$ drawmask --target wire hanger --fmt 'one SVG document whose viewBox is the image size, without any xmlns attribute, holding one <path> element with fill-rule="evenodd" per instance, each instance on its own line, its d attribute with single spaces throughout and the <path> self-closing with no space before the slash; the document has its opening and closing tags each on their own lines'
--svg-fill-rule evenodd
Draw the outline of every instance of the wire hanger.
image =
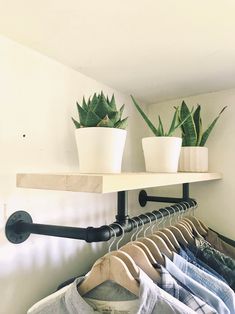
<svg viewBox="0 0 235 314">
<path fill-rule="evenodd" d="M 193 229 L 191 225 L 188 221 L 184 219 L 184 215 L 185 217 L 187 213 L 190 209 L 190 205 L 189 208 L 187 207 L 186 203 L 189 205 L 190 204 L 186 202 L 182 203 L 181 202 L 181 206 L 185 209 L 184 210 L 179 212 L 177 216 L 177 222 L 181 224 L 185 225 L 188 230 L 191 231 L 192 234 L 193 230 Z"/>
<path fill-rule="evenodd" d="M 194 237 L 192 233 L 190 231 L 185 225 L 179 223 L 179 222 L 174 225 L 174 226 L 178 228 L 176 229 L 179 229 L 188 243 L 193 244 L 194 242 Z M 182 208 L 183 210 L 184 208 L 181 204 L 177 204 L 176 206 L 180 206 L 180 208 L 183 214 Z M 170 206 L 170 208 L 172 208 L 174 212 L 173 216 L 174 215 L 176 214 L 175 210 L 173 206 Z"/>
<path fill-rule="evenodd" d="M 154 282 L 159 283 L 161 282 L 161 277 L 159 273 L 154 267 L 149 260 L 149 259 L 145 252 L 141 247 L 137 245 L 135 241 L 128 243 L 120 248 L 120 250 L 125 252 L 130 256 L 132 257 L 135 262 L 137 266 L 141 268 Z"/>
<path fill-rule="evenodd" d="M 173 257 L 172 251 L 170 251 L 170 250 L 166 243 L 162 238 L 155 234 L 151 234 L 153 235 L 150 235 L 146 238 L 141 241 L 146 241 L 144 242 L 151 240 L 151 242 L 154 242 L 154 247 L 158 249 L 156 250 L 161 253 L 159 254 L 164 253 L 168 258 L 172 259 Z M 149 218 L 148 215 L 147 217 Z"/>
<path fill-rule="evenodd" d="M 105 256 L 112 254 L 112 255 L 120 258 L 126 265 L 130 272 L 134 278 L 138 278 L 139 276 L 139 269 L 132 258 L 125 252 L 118 249 L 118 246 L 122 239 L 124 238 L 125 232 L 123 228 L 120 224 L 118 224 L 122 231 L 122 235 L 118 242 L 117 241 L 116 248 L 118 250 L 110 252 L 111 246 L 109 246 L 109 248 L 108 252 Z M 114 232 L 114 236 L 115 238 L 112 244 L 114 243 L 116 238 L 117 238 L 115 230 L 110 226 L 108 227 Z"/>
<path fill-rule="evenodd" d="M 139 238 L 138 241 L 139 241 L 146 245 L 152 254 L 155 260 L 155 262 L 157 262 L 161 264 L 163 263 L 164 265 L 164 259 L 162 255 L 162 252 L 160 248 L 156 242 L 149 236 L 147 238 L 146 233 L 146 231 L 150 228 L 148 227 L 149 228 L 145 229 L 143 237 Z M 150 223 L 150 227 L 151 225 L 151 221 L 150 217 L 146 214 L 142 214 L 145 216 L 149 219 Z M 163 241 L 162 238 L 161 240 Z"/>
<path fill-rule="evenodd" d="M 152 212 L 153 215 L 155 216 L 156 220 L 155 224 L 151 227 L 151 235 L 153 235 L 155 234 L 163 239 L 166 244 L 170 250 L 170 251 L 175 252 L 176 252 L 176 249 L 166 234 L 159 230 L 158 229 L 159 225 L 160 225 L 164 218 L 163 214 L 159 211 L 159 212 L 161 215 L 161 219 L 158 223 L 158 220 L 157 215 Z M 158 228 L 157 229 L 154 233 L 154 227 Z"/>
<path fill-rule="evenodd" d="M 180 247 L 180 245 L 177 239 L 172 231 L 164 226 L 164 220 L 163 221 L 163 228 L 159 229 L 159 231 L 165 234 L 172 244 L 177 251 Z M 159 211 L 161 214 L 163 218 L 164 219 L 164 217 L 161 211 Z M 169 215 L 169 211 L 167 211 L 168 213 Z"/>
<path fill-rule="evenodd" d="M 183 202 L 187 204 L 188 204 L 188 208 L 186 204 L 187 210 L 185 217 L 183 217 L 182 221 L 183 223 L 187 223 L 190 227 L 191 228 L 191 232 L 197 236 L 197 237 L 201 237 L 202 236 L 198 230 L 197 229 L 193 222 L 194 221 L 192 221 L 186 217 L 188 217 L 189 216 L 186 216 L 188 211 L 190 214 L 190 210 L 194 210 L 193 209 L 188 202 Z"/>
<path fill-rule="evenodd" d="M 186 219 L 191 221 L 198 232 L 201 236 L 205 236 L 207 233 L 208 228 L 206 227 L 204 228 L 199 220 L 193 215 L 194 216 L 190 215 L 184 218 L 186 218 Z M 196 202 L 192 208 L 194 214 L 194 211 L 196 207 Z"/>
<path fill-rule="evenodd" d="M 171 226 L 169 226 L 166 228 L 172 231 L 172 232 L 175 236 L 177 240 L 178 242 L 179 240 L 179 243 L 184 245 L 187 246 L 189 244 L 187 240 L 185 238 L 181 231 L 175 226 L 169 225 Z M 166 208 L 164 209 L 168 212 L 169 216 L 171 215 L 168 209 Z"/>
<path fill-rule="evenodd" d="M 146 244 L 139 240 L 140 239 L 142 238 L 138 238 L 138 236 L 144 228 L 144 224 L 143 220 L 139 217 L 138 218 L 140 221 L 142 225 L 141 229 L 139 231 L 136 235 L 136 240 L 133 242 L 128 244 L 132 245 L 131 244 L 133 243 L 138 246 L 141 247 L 147 256 L 151 264 L 155 264 L 156 262 L 156 260 L 151 252 L 149 248 Z"/>
<path fill-rule="evenodd" d="M 90 291 L 101 284 L 107 281 L 111 280 L 123 287 L 135 295 L 139 297 L 139 285 L 137 280 L 132 275 L 124 261 L 119 257 L 109 252 L 109 253 L 102 257 L 97 260 L 90 271 L 82 282 L 77 288 L 79 293 L 83 296 Z M 115 241 L 115 238 L 114 240 L 109 248 L 109 251 L 111 250 L 111 247 Z M 114 230 L 112 227 L 111 226 L 111 230 Z M 116 238 L 115 230 L 114 233 Z M 137 274 L 138 276 L 138 269 Z"/>
</svg>

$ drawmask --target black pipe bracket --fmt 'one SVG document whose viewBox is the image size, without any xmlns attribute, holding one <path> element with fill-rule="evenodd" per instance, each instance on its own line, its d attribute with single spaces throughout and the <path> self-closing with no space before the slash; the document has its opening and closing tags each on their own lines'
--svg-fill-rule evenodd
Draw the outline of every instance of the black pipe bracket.
<svg viewBox="0 0 235 314">
<path fill-rule="evenodd" d="M 145 207 L 148 201 L 149 202 L 154 202 L 173 203 L 177 203 L 191 200 L 191 198 L 189 196 L 189 183 L 183 183 L 182 186 L 182 196 L 181 198 L 177 197 L 173 198 L 174 197 L 163 197 L 153 196 L 149 196 L 145 190 L 141 190 L 139 193 L 139 203 L 141 207 Z"/>
<path fill-rule="evenodd" d="M 24 242 L 30 236 L 31 232 L 24 232 L 21 228 L 21 224 L 24 223 L 28 223 L 32 224 L 34 222 L 33 221 L 30 215 L 25 211 L 18 211 L 14 213 L 8 218 L 5 228 L 5 233 L 7 238 L 11 243 L 18 244 Z"/>
</svg>

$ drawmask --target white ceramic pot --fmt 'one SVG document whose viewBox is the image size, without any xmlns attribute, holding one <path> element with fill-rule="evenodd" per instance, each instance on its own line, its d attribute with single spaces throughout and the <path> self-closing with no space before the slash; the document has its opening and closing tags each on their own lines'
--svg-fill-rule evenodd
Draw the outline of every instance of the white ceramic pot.
<svg viewBox="0 0 235 314">
<path fill-rule="evenodd" d="M 208 148 L 206 147 L 182 147 L 181 150 L 179 166 L 179 171 L 184 172 L 208 172 Z"/>
<path fill-rule="evenodd" d="M 80 128 L 75 130 L 75 134 L 78 153 L 79 161 L 79 171 L 82 173 L 117 173 L 121 172 L 122 159 L 125 143 L 127 131 L 120 129 L 116 128 L 100 127 L 90 127 L 86 128 Z"/>
<path fill-rule="evenodd" d="M 182 142 L 182 139 L 178 137 L 148 137 L 142 139 L 142 145 L 144 153 L 146 172 L 177 172 L 181 146 Z"/>
</svg>

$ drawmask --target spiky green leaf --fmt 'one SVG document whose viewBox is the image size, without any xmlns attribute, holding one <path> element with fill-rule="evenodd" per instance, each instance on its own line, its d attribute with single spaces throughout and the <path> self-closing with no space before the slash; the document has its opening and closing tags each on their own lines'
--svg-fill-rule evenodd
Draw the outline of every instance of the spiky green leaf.
<svg viewBox="0 0 235 314">
<path fill-rule="evenodd" d="M 114 122 L 113 124 L 112 120 L 110 120 L 108 116 L 106 116 L 96 125 L 99 127 L 114 127 Z"/>
<path fill-rule="evenodd" d="M 99 117 L 92 111 L 88 111 L 84 125 L 84 126 L 89 127 L 93 127 L 97 126 L 100 122 L 101 121 L 100 117 Z"/>
<path fill-rule="evenodd" d="M 101 94 L 95 107 L 92 108 L 92 109 L 96 114 L 97 115 L 102 119 L 100 120 L 104 119 L 105 116 L 111 114 L 113 112 L 114 112 L 110 106 L 109 106 L 103 93 L 102 91 Z"/>
<path fill-rule="evenodd" d="M 159 115 L 158 116 L 158 136 L 164 136 L 164 131 L 163 124 Z"/>
<path fill-rule="evenodd" d="M 79 119 L 80 123 L 82 126 L 86 126 L 87 111 L 85 111 L 77 102 L 77 108 L 79 115 Z"/>
<path fill-rule="evenodd" d="M 148 126 L 154 134 L 154 135 L 158 136 L 159 134 L 158 135 L 158 130 L 156 128 L 144 112 L 138 104 L 132 95 L 131 96 L 132 100 L 135 106 L 141 115 Z"/>
<path fill-rule="evenodd" d="M 178 118 L 179 112 L 179 108 L 177 107 L 175 108 L 176 110 L 173 117 L 169 130 L 167 134 L 167 136 L 171 136 L 172 135 L 176 128 L 175 126 Z"/>
<path fill-rule="evenodd" d="M 197 138 L 196 129 L 192 115 L 192 114 L 184 101 L 181 103 L 180 114 L 181 126 L 184 125 L 183 129 L 184 133 L 184 146 L 195 146 L 197 142 Z"/>
<path fill-rule="evenodd" d="M 94 110 L 95 106 L 96 107 L 99 100 L 99 96 L 95 95 L 97 94 L 95 92 L 90 103 L 90 108 L 88 109 L 93 110 Z"/>
<path fill-rule="evenodd" d="M 123 104 L 120 109 L 119 111 L 120 113 L 120 118 L 121 120 L 122 116 L 124 109 L 125 105 Z"/>
<path fill-rule="evenodd" d="M 197 146 L 198 146 L 201 140 L 202 132 L 202 122 L 200 114 L 201 108 L 201 107 L 199 104 L 193 114 L 193 119 L 195 126 L 197 137 L 196 147 Z"/>
<path fill-rule="evenodd" d="M 119 120 L 114 126 L 115 128 L 126 129 L 127 125 L 128 119 L 127 117 L 122 120 Z"/>
<path fill-rule="evenodd" d="M 110 120 L 115 124 L 121 119 L 121 116 L 120 111 L 115 111 L 117 112 L 113 112 L 108 115 Z"/>
<path fill-rule="evenodd" d="M 224 108 L 223 106 L 223 108 L 218 115 L 212 122 L 207 129 L 203 134 L 201 139 L 199 147 L 200 146 L 204 146 L 211 132 L 219 118 L 223 112 L 227 107 L 226 105 Z"/>
<path fill-rule="evenodd" d="M 79 122 L 72 117 L 71 118 L 76 128 L 80 128 L 81 126 Z"/>
<path fill-rule="evenodd" d="M 83 96 L 82 107 L 85 111 L 88 111 L 89 110 L 88 105 L 87 105 L 84 97 Z M 89 104 L 89 99 L 88 102 Z"/>
<path fill-rule="evenodd" d="M 112 109 L 112 110 L 117 111 L 117 109 L 115 99 L 114 94 L 113 94 L 110 102 L 109 105 Z"/>
</svg>

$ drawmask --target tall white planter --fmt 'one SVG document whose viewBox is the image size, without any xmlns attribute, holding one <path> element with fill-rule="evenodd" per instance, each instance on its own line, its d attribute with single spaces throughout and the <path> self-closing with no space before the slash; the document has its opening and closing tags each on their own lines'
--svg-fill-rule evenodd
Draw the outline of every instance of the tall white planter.
<svg viewBox="0 0 235 314">
<path fill-rule="evenodd" d="M 178 137 L 148 137 L 142 139 L 142 145 L 144 154 L 146 171 L 149 172 L 177 172 L 181 146 L 182 142 L 182 139 Z"/>
<path fill-rule="evenodd" d="M 182 147 L 181 150 L 179 166 L 179 171 L 184 172 L 208 172 L 208 148 L 206 147 Z"/>
<path fill-rule="evenodd" d="M 75 130 L 75 135 L 78 153 L 79 161 L 79 171 L 82 173 L 120 173 L 121 171 L 122 160 L 126 137 L 127 131 L 122 129 L 103 127 L 90 127 L 88 128 L 81 128 Z"/>
</svg>

